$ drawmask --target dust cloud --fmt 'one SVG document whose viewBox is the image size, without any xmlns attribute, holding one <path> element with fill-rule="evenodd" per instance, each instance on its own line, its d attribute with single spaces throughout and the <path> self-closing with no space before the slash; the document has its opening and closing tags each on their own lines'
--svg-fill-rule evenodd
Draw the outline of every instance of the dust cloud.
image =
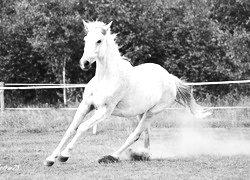
<svg viewBox="0 0 250 180">
<path fill-rule="evenodd" d="M 204 155 L 218 155 L 223 156 L 240 155 L 238 154 L 246 155 L 250 155 L 250 130 L 237 128 L 233 129 L 215 128 L 208 128 L 208 119 L 195 119 L 192 115 L 188 114 L 183 114 L 178 116 L 177 118 L 179 122 L 179 127 L 174 130 L 166 130 L 162 137 L 158 136 L 156 139 L 152 139 L 152 141 L 156 141 L 151 145 L 151 158 L 161 158 L 176 157 L 180 156 L 182 157 Z M 164 138 L 165 132 L 166 134 Z"/>
<path fill-rule="evenodd" d="M 179 121 L 179 128 L 152 129 L 151 134 L 150 159 L 161 159 L 168 158 L 185 157 L 189 157 L 203 155 L 216 155 L 221 156 L 244 155 L 250 155 L 250 130 L 246 128 L 244 129 L 237 128 L 233 129 L 217 128 L 208 128 L 207 121 L 205 120 L 196 119 L 189 115 L 185 114 L 180 117 L 176 117 Z M 141 140 L 141 144 L 133 148 L 134 151 L 143 151 L 142 148 L 136 148 L 139 147 L 143 147 L 143 140 Z"/>
<path fill-rule="evenodd" d="M 166 140 L 167 139 L 156 140 L 156 142 L 152 143 L 151 150 L 151 159 L 158 159 L 174 157 L 183 157 L 203 155 L 219 155 L 223 156 L 238 155 L 240 154 L 245 155 L 250 155 L 250 141 L 241 136 L 236 133 L 231 134 L 231 131 L 223 130 L 200 129 L 190 128 L 182 128 L 172 139 Z"/>
</svg>

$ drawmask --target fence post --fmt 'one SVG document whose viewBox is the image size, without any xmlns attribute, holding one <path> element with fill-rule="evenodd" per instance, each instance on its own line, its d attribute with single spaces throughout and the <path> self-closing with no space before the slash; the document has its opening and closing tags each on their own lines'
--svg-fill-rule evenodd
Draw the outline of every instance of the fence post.
<svg viewBox="0 0 250 180">
<path fill-rule="evenodd" d="M 66 84 L 66 60 L 64 57 L 63 64 L 63 86 L 67 85 Z M 63 96 L 64 106 L 68 105 L 67 104 L 67 100 L 66 93 L 67 95 L 67 90 L 64 86 L 63 91 Z"/>
<path fill-rule="evenodd" d="M 4 90 L 2 90 L 4 89 L 0 90 L 0 103 L 1 111 L 4 111 L 4 107 L 5 109 L 4 104 Z M 0 82 L 0 87 L 4 87 L 4 82 Z"/>
<path fill-rule="evenodd" d="M 93 127 L 93 134 L 96 135 L 97 131 L 97 125 L 96 123 Z"/>
</svg>

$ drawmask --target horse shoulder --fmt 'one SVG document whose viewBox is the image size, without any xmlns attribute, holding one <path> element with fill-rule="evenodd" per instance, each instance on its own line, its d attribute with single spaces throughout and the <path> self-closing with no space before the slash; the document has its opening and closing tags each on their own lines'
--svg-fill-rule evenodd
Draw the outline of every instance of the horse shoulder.
<svg viewBox="0 0 250 180">
<path fill-rule="evenodd" d="M 88 104 L 91 104 L 92 99 L 91 101 L 94 91 L 94 90 L 96 86 L 96 79 L 94 76 L 87 84 L 85 88 L 84 87 L 83 100 L 84 101 Z"/>
<path fill-rule="evenodd" d="M 118 77 L 115 78 L 109 81 L 105 81 L 98 83 L 95 84 L 95 86 L 92 91 L 91 98 L 92 103 L 97 109 L 104 106 L 109 107 L 115 107 L 115 106 L 119 101 L 121 98 L 123 91 L 123 87 L 119 82 L 118 84 L 119 80 Z"/>
</svg>

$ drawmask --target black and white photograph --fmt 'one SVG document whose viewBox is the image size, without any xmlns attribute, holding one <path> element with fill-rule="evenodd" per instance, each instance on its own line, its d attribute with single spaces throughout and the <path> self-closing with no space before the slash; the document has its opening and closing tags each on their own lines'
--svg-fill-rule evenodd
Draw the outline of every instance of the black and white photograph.
<svg viewBox="0 0 250 180">
<path fill-rule="evenodd" d="M 250 0 L 0 0 L 0 180 L 34 180 L 39 179 L 64 180 L 185 180 L 250 180 Z"/>
</svg>

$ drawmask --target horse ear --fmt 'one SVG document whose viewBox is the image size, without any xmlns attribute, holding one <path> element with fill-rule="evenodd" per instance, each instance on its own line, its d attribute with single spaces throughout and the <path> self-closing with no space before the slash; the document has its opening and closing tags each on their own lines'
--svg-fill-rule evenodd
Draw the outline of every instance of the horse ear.
<svg viewBox="0 0 250 180">
<path fill-rule="evenodd" d="M 88 27 L 88 23 L 83 20 L 82 19 L 85 29 L 85 30 L 87 33 L 89 28 Z"/>
<path fill-rule="evenodd" d="M 104 27 L 104 28 L 106 32 L 109 31 L 113 21 L 111 21 L 111 22 Z"/>
</svg>

